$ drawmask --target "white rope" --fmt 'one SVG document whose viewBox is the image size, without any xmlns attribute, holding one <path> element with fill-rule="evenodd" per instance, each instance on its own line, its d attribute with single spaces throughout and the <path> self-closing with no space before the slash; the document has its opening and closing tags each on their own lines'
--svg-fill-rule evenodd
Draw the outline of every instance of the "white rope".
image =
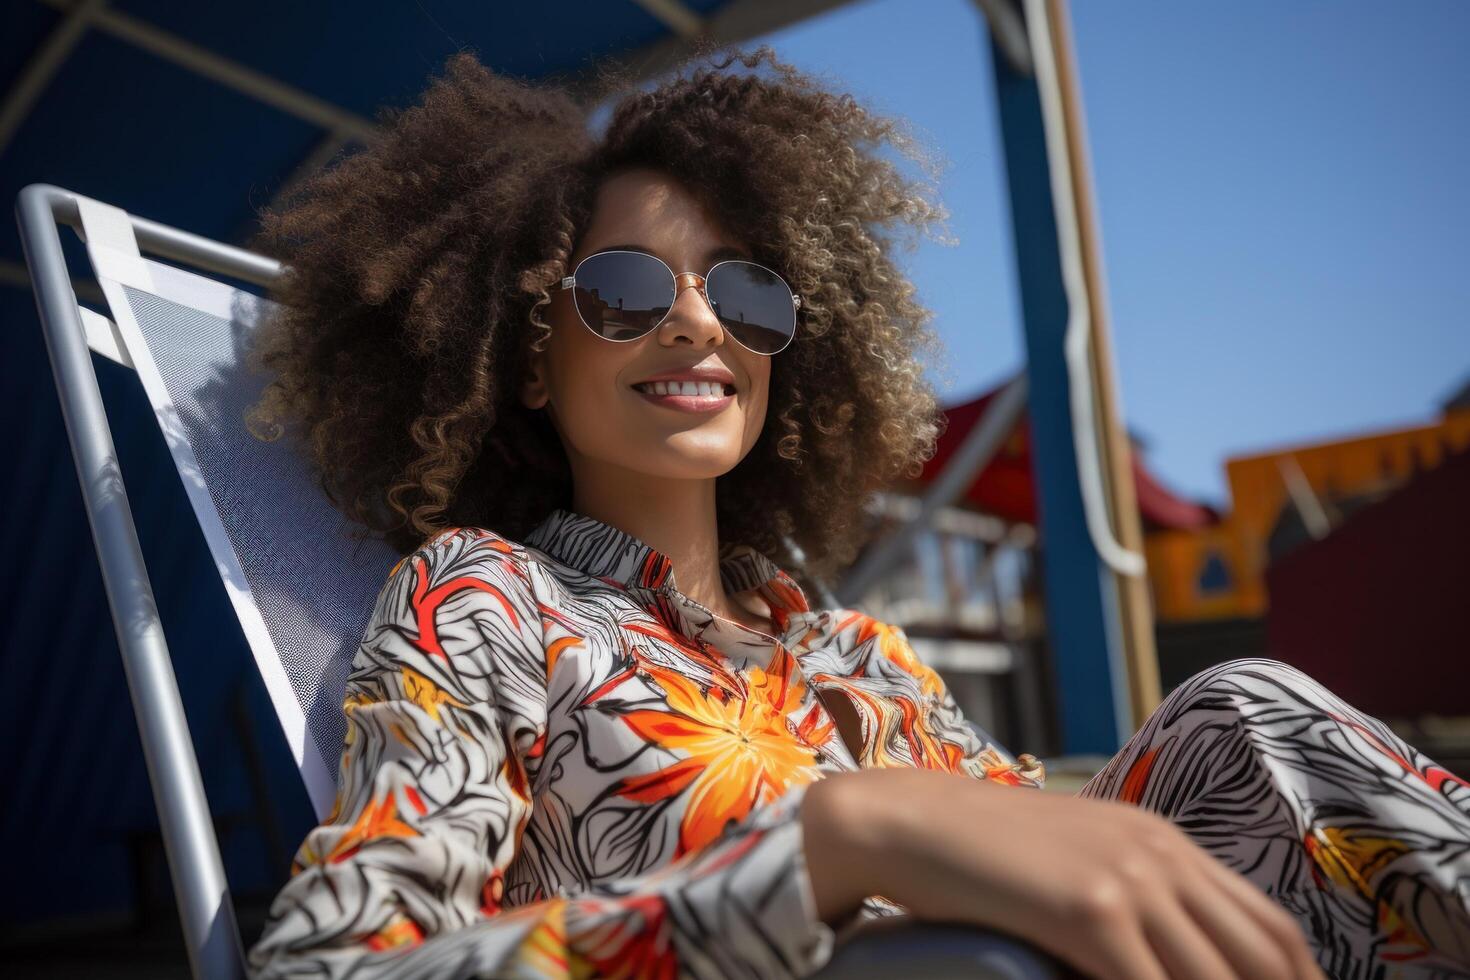
<svg viewBox="0 0 1470 980">
<path fill-rule="evenodd" d="M 1119 575 L 1141 576 L 1146 568 L 1143 556 L 1124 547 L 1115 536 L 1107 512 L 1099 460 L 1090 367 L 1088 361 L 1091 330 L 1091 313 L 1083 269 L 1064 118 L 1045 0 L 1026 0 L 1026 18 L 1041 103 L 1063 276 L 1069 311 L 1064 346 L 1074 443 L 1084 513 L 1090 538 L 1100 558 Z"/>
</svg>

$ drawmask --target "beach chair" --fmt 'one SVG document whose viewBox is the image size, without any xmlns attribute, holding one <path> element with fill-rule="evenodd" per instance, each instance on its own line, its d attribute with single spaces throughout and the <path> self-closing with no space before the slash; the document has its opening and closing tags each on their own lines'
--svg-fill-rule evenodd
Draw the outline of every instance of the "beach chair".
<svg viewBox="0 0 1470 980">
<path fill-rule="evenodd" d="M 146 392 L 282 727 L 318 820 L 330 811 L 345 727 L 341 706 L 346 673 L 384 578 L 399 556 L 385 543 L 367 536 L 330 505 L 291 438 L 261 442 L 247 431 L 243 418 L 267 380 L 247 372 L 242 354 L 248 334 L 272 302 L 225 279 L 267 288 L 282 272 L 272 259 L 128 214 L 118 208 L 48 184 L 31 184 L 18 195 L 17 217 L 41 321 L 135 710 L 193 974 L 202 979 L 246 976 L 241 940 L 191 736 L 153 597 L 89 351 L 134 369 Z M 1067 975 L 1054 960 L 1013 939 L 972 929 L 888 920 L 840 947 L 820 977 L 1053 977 Z M 60 241 L 63 224 L 80 235 L 107 306 L 107 315 L 78 304 Z"/>
</svg>

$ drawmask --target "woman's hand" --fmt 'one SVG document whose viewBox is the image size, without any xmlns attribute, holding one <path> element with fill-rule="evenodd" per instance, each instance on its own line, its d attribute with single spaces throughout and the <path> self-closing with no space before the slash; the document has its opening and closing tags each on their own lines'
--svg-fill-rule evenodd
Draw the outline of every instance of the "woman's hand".
<svg viewBox="0 0 1470 980">
<path fill-rule="evenodd" d="M 807 860 L 820 915 L 831 924 L 846 918 L 866 895 L 877 894 L 904 905 L 920 920 L 963 922 L 997 929 L 1024 939 L 1091 976 L 1121 980 L 1163 980 L 1167 978 L 1323 978 L 1297 922 L 1253 884 L 1212 857 L 1165 818 L 1134 805 L 1053 794 L 923 770 L 894 768 L 837 774 L 809 787 L 802 808 Z"/>
</svg>

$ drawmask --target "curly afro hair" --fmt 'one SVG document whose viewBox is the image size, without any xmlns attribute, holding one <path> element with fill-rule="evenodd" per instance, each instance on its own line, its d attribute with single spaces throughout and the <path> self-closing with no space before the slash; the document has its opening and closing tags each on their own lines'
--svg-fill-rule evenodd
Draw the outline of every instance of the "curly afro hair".
<svg viewBox="0 0 1470 980">
<path fill-rule="evenodd" d="M 571 506 L 571 468 L 546 414 L 523 407 L 518 396 L 531 351 L 542 349 L 551 332 L 540 314 L 589 220 L 599 182 L 622 167 L 649 166 L 678 179 L 802 297 L 796 340 L 773 360 L 767 423 L 756 445 L 716 486 L 721 540 L 752 544 L 800 576 L 824 579 L 850 563 L 871 532 L 865 504 L 872 491 L 919 472 L 944 424 L 917 354 L 942 352 L 913 286 L 891 261 L 894 229 L 919 230 L 949 213 L 876 151 L 886 142 L 935 178 L 939 168 L 903 119 L 874 114 L 849 95 L 828 91 L 762 46 L 755 50 L 698 48 L 665 83 L 644 90 L 600 66 L 592 94 L 580 100 L 567 88 L 529 83 L 489 71 L 470 51 L 453 54 L 415 106 L 380 110 L 380 138 L 307 178 L 262 213 L 251 247 L 287 265 L 271 296 L 279 305 L 251 340 L 250 365 L 274 377 L 246 418 L 257 438 L 275 438 L 294 425 L 328 498 L 345 514 L 405 554 L 447 526 L 482 526 L 519 539 L 554 508 Z M 604 133 L 592 132 L 591 111 L 611 94 L 617 97 Z"/>
</svg>

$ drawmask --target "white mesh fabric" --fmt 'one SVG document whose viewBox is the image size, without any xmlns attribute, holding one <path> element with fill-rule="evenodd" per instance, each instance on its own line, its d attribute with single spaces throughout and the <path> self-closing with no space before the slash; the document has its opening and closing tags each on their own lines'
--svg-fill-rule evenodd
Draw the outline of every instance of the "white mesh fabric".
<svg viewBox="0 0 1470 980">
<path fill-rule="evenodd" d="M 383 582 L 399 556 L 385 542 L 353 536 L 362 532 L 330 505 L 298 448 L 294 432 L 270 443 L 252 437 L 244 421 L 245 410 L 257 400 L 267 378 L 247 373 L 243 355 L 247 335 L 271 302 L 203 276 L 145 259 L 154 281 L 152 292 L 106 280 L 102 284 L 158 419 L 269 691 L 319 817 L 330 809 L 345 726 L 342 703 L 345 675 Z M 174 651 L 175 656 L 202 655 L 201 651 Z"/>
</svg>

